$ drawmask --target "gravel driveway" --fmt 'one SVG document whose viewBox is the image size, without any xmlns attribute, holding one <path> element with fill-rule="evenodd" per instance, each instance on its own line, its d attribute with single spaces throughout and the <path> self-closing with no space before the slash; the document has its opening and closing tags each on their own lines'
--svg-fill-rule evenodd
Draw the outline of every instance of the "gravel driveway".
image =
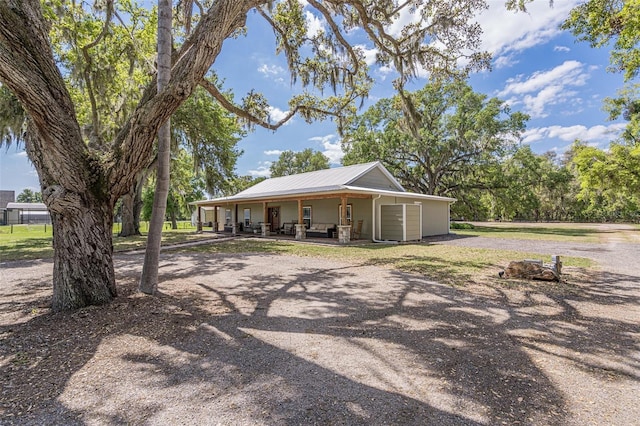
<svg viewBox="0 0 640 426">
<path fill-rule="evenodd" d="M 110 305 L 67 314 L 52 314 L 42 307 L 50 295 L 51 262 L 17 262 L 2 265 L 0 324 L 0 375 L 2 382 L 0 424 L 196 424 L 251 425 L 348 424 L 483 425 L 506 424 L 565 425 L 640 424 L 640 273 L 638 244 L 566 245 L 483 238 L 460 238 L 436 243 L 525 250 L 522 245 L 535 243 L 537 252 L 593 257 L 603 263 L 603 273 L 592 285 L 564 291 L 536 287 L 510 288 L 491 287 L 451 288 L 423 277 L 380 268 L 302 257 L 270 255 L 213 255 L 164 252 L 161 266 L 162 294 L 154 299 L 134 293 L 142 259 L 138 254 L 119 255 L 116 260 L 120 297 Z"/>
</svg>

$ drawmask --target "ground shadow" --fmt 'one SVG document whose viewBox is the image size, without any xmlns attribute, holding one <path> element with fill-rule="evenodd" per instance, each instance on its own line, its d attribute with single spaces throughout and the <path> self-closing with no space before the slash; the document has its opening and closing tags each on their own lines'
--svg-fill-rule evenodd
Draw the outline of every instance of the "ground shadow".
<svg viewBox="0 0 640 426">
<path fill-rule="evenodd" d="M 634 277 L 609 275 L 607 281 L 568 295 L 540 293 L 537 289 L 512 291 L 493 288 L 479 294 L 439 284 L 417 275 L 388 271 L 365 265 L 336 265 L 312 258 L 303 265 L 286 256 L 259 254 L 191 254 L 167 256 L 160 269 L 163 292 L 153 299 L 135 293 L 141 256 L 121 256 L 117 263 L 120 297 L 110 305 L 61 314 L 35 314 L 29 321 L 0 325 L 3 363 L 0 368 L 6 386 L 2 396 L 2 421 L 29 424 L 49 423 L 84 424 L 199 422 L 206 418 L 215 423 L 328 424 L 566 424 L 569 411 L 564 392 L 532 358 L 532 353 L 562 357 L 596 379 L 604 374 L 638 382 L 637 325 L 622 318 L 604 318 L 585 315 L 581 303 L 602 306 L 639 305 L 637 288 L 631 291 L 628 284 Z M 14 305 L 2 305 L 3 313 L 20 308 Z M 599 360 L 616 359 L 615 365 Z"/>
</svg>

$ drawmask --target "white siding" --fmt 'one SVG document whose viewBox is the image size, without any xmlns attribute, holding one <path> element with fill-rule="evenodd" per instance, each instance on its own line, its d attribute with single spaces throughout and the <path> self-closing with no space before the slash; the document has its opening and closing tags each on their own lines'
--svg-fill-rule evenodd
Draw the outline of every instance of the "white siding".
<svg viewBox="0 0 640 426">
<path fill-rule="evenodd" d="M 404 205 L 405 209 L 405 241 L 410 241 L 421 240 L 422 237 L 420 231 L 420 209 L 421 211 L 420 205 L 410 204 Z"/>
<path fill-rule="evenodd" d="M 376 205 L 380 211 L 381 206 L 393 204 L 422 204 L 422 237 L 438 235 L 444 235 L 449 233 L 449 202 L 447 201 L 419 199 L 419 198 L 385 196 L 376 201 Z M 380 232 L 382 231 L 379 227 Z"/>
<path fill-rule="evenodd" d="M 351 186 L 355 186 L 367 188 L 371 188 L 385 190 L 397 191 L 401 189 L 394 183 L 378 168 L 374 168 L 356 180 L 350 183 Z"/>
<path fill-rule="evenodd" d="M 423 230 L 422 232 L 423 236 L 444 235 L 449 233 L 450 226 L 449 219 L 449 202 L 433 201 L 423 202 Z"/>
<path fill-rule="evenodd" d="M 363 221 L 360 238 L 361 240 L 366 239 L 372 239 L 372 207 L 371 209 L 372 199 L 349 199 L 348 202 L 352 204 L 352 208 L 353 222 L 356 226 L 359 219 Z"/>
</svg>

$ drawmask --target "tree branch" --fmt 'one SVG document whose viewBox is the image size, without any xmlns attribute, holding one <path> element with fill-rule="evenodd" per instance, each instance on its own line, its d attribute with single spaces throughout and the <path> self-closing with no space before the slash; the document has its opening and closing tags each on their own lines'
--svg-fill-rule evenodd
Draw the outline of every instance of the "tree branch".
<svg viewBox="0 0 640 426">
<path fill-rule="evenodd" d="M 359 67 L 359 59 L 355 53 L 351 45 L 344 38 L 338 26 L 332 16 L 330 12 L 321 4 L 315 0 L 308 0 L 308 3 L 317 9 L 324 17 L 331 28 L 334 35 L 339 42 L 347 51 L 351 57 L 352 62 L 354 65 L 354 70 L 349 70 L 353 75 L 357 74 Z"/>
<path fill-rule="evenodd" d="M 282 119 L 275 123 L 270 123 L 262 119 L 235 105 L 224 96 L 213 83 L 204 78 L 200 81 L 200 85 L 218 101 L 225 109 L 243 119 L 267 129 L 272 130 L 276 130 L 287 122 L 299 112 L 303 111 L 312 112 L 316 112 L 320 114 L 339 117 L 339 112 L 303 105 L 297 105 L 286 114 Z M 341 111 L 350 103 L 347 101 L 337 109 Z"/>
<path fill-rule="evenodd" d="M 83 75 L 91 107 L 92 124 L 93 124 L 89 143 L 92 148 L 100 148 L 103 146 L 100 134 L 100 121 L 97 109 L 97 104 L 94 92 L 91 75 L 92 61 L 89 50 L 98 45 L 107 33 L 111 20 L 113 8 L 113 0 L 106 0 L 106 13 L 105 22 L 99 35 L 91 42 L 81 48 L 82 54 L 85 61 L 85 65 L 83 68 Z"/>
</svg>

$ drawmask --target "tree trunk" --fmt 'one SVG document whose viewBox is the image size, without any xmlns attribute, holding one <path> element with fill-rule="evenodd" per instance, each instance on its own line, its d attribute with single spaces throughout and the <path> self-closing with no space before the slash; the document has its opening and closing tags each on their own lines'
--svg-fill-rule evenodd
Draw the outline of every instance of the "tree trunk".
<svg viewBox="0 0 640 426">
<path fill-rule="evenodd" d="M 178 228 L 177 221 L 177 217 L 174 209 L 173 208 L 170 214 L 171 224 L 173 230 L 177 230 Z"/>
<path fill-rule="evenodd" d="M 129 192 L 122 197 L 122 227 L 120 232 L 118 235 L 121 237 L 126 237 L 130 236 L 141 235 L 139 228 L 139 220 L 136 222 L 135 211 L 135 187 Z"/>
<path fill-rule="evenodd" d="M 155 294 L 157 287 L 160 249 L 170 182 L 170 147 L 171 141 L 170 118 L 158 130 L 157 175 L 153 206 L 142 273 L 139 288 L 141 292 L 148 294 Z M 158 0 L 158 55 L 157 59 L 158 67 L 157 90 L 159 94 L 167 86 L 171 75 L 172 30 L 172 5 L 170 0 Z"/>
<path fill-rule="evenodd" d="M 125 237 L 139 235 L 141 235 L 140 228 L 140 215 L 143 207 L 142 192 L 145 183 L 151 169 L 150 167 L 147 171 L 141 172 L 134 185 L 131 187 L 129 192 L 122 197 L 122 229 L 118 236 Z"/>
<path fill-rule="evenodd" d="M 110 302 L 117 295 L 112 257 L 112 206 L 107 202 L 97 206 L 94 201 L 86 206 L 73 205 L 68 211 L 61 213 L 52 213 L 54 256 L 53 287 L 52 309 L 56 311 L 75 309 L 89 305 L 98 305 Z"/>
<path fill-rule="evenodd" d="M 150 166 L 156 132 L 200 82 L 220 52 L 224 40 L 244 26 L 247 12 L 262 1 L 216 1 L 202 17 L 194 33 L 182 46 L 176 56 L 173 78 L 161 93 L 153 86 L 147 87 L 138 106 L 112 142 L 102 150 L 89 146 L 83 138 L 73 102 L 53 55 L 53 50 L 49 38 L 50 26 L 43 13 L 40 0 L 0 0 L 0 82 L 16 95 L 29 117 L 29 122 L 25 144 L 29 158 L 38 172 L 44 201 L 50 212 L 54 226 L 54 244 L 53 309 L 61 310 L 108 302 L 116 295 L 111 240 L 114 203 L 133 185 L 139 172 Z"/>
</svg>

